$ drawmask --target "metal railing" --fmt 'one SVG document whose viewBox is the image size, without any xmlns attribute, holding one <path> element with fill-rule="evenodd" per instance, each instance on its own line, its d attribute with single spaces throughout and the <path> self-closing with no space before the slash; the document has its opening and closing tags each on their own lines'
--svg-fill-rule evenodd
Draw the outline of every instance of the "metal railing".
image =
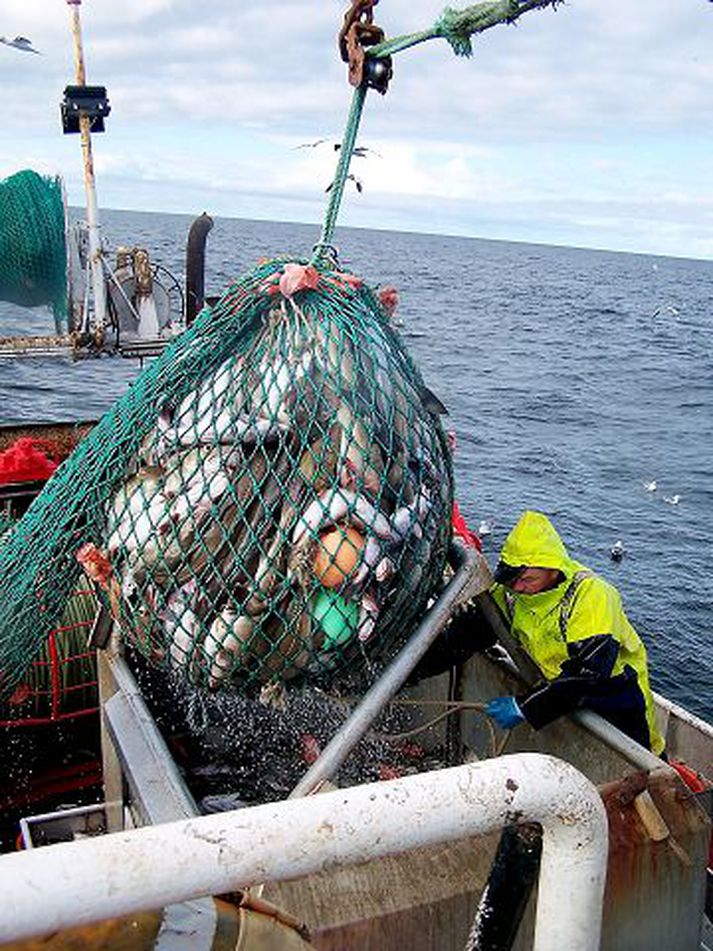
<svg viewBox="0 0 713 951">
<path fill-rule="evenodd" d="M 285 880 L 426 846 L 491 832 L 513 821 L 539 822 L 544 830 L 535 926 L 534 950 L 596 951 L 599 944 L 607 855 L 607 819 L 597 788 L 569 764 L 542 754 L 519 754 L 482 762 L 238 810 L 0 856 L 2 913 L 0 940 L 18 939 L 109 917 L 130 914 L 205 895 L 222 894 L 262 882 Z"/>
</svg>

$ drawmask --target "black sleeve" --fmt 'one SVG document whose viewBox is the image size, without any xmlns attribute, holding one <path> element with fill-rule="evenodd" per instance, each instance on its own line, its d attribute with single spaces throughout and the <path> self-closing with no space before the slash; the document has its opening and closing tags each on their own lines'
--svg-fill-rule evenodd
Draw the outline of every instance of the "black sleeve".
<svg viewBox="0 0 713 951">
<path fill-rule="evenodd" d="M 526 720 L 537 730 L 541 727 L 585 704 L 587 696 L 610 677 L 620 646 L 612 635 L 604 634 L 568 643 L 569 658 L 561 665 L 561 673 L 551 681 L 546 681 L 536 685 L 524 695 L 516 698 Z"/>
<path fill-rule="evenodd" d="M 486 620 L 477 602 L 472 602 L 455 615 L 418 664 L 408 679 L 407 684 L 414 684 L 421 680 L 444 672 L 452 667 L 463 663 L 475 653 L 492 646 L 496 643 L 496 635 Z"/>
</svg>

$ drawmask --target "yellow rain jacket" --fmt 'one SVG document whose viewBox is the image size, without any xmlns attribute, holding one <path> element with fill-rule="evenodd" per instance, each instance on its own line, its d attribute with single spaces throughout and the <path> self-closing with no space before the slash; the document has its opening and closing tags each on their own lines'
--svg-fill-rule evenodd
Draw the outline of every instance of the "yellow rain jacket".
<svg viewBox="0 0 713 951">
<path fill-rule="evenodd" d="M 570 557 L 557 532 L 546 516 L 538 512 L 526 511 L 508 536 L 501 552 L 501 560 L 508 565 L 553 568 L 561 572 L 562 580 L 556 587 L 537 594 L 518 594 L 497 583 L 491 592 L 510 623 L 511 632 L 537 665 L 546 679 L 517 700 L 525 717 L 536 729 L 579 707 L 585 707 L 596 711 L 642 745 L 659 755 L 665 743 L 655 726 L 645 647 L 624 613 L 619 592 L 610 584 Z"/>
</svg>

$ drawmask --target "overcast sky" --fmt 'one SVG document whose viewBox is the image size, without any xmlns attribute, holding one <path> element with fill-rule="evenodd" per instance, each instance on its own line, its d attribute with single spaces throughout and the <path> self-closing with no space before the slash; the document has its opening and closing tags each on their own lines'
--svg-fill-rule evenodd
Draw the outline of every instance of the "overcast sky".
<svg viewBox="0 0 713 951">
<path fill-rule="evenodd" d="M 396 55 L 389 93 L 368 95 L 359 143 L 379 152 L 352 161 L 364 191 L 348 188 L 340 220 L 343 224 L 713 258 L 713 3 L 702 0 L 570 0 L 565 6 L 525 14 L 517 26 L 499 26 L 476 39 L 473 59 L 455 57 L 444 40 L 435 40 Z M 297 149 L 301 143 L 340 140 L 352 94 L 335 43 L 346 4 L 331 0 L 209 0 L 84 0 L 81 9 L 88 82 L 107 86 L 112 107 L 107 133 L 93 137 L 100 207 L 320 222 L 336 156 L 329 144 Z M 0 178 L 26 166 L 63 175 L 72 205 L 84 202 L 79 139 L 61 134 L 58 104 L 65 86 L 75 80 L 69 13 L 65 0 L 0 0 L 0 36 L 26 35 L 43 55 L 36 56 L 0 45 Z M 446 0 L 381 0 L 375 18 L 389 37 L 431 26 Z"/>
</svg>

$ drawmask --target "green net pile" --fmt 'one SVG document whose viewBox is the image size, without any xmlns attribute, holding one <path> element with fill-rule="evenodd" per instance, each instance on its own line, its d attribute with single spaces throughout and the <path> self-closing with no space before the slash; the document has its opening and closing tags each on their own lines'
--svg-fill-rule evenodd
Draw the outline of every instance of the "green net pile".
<svg viewBox="0 0 713 951">
<path fill-rule="evenodd" d="M 7 687 L 17 681 L 61 611 L 82 567 L 93 578 L 129 646 L 193 684 L 249 692 L 271 682 L 298 678 L 317 683 L 363 682 L 401 646 L 441 582 L 450 538 L 452 478 L 448 446 L 438 417 L 430 411 L 423 383 L 375 294 L 359 280 L 325 262 L 316 266 L 273 259 L 241 278 L 146 370 L 60 468 L 0 549 L 0 569 L 4 590 L 0 605 L 0 672 Z"/>
<path fill-rule="evenodd" d="M 0 299 L 26 307 L 45 305 L 51 307 L 58 330 L 67 318 L 67 260 L 65 234 L 65 213 L 61 181 L 58 177 L 42 176 L 31 170 L 24 170 L 0 181 Z"/>
</svg>

